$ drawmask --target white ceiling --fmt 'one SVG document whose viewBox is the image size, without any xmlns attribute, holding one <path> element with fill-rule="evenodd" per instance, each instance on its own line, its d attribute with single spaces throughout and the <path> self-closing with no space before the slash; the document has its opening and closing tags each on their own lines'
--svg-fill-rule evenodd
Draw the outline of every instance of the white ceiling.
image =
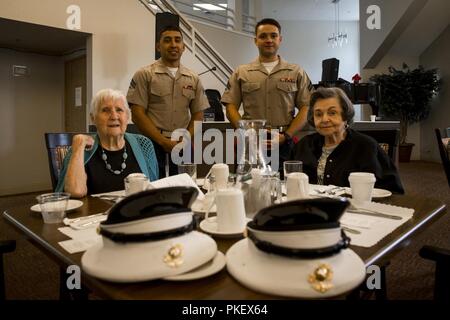
<svg viewBox="0 0 450 320">
<path fill-rule="evenodd" d="M 335 14 L 335 6 L 332 2 L 332 0 L 262 0 L 262 16 L 274 18 L 280 20 L 334 20 Z M 341 21 L 359 21 L 359 0 L 340 0 L 339 3 L 340 8 L 339 12 Z"/>
</svg>

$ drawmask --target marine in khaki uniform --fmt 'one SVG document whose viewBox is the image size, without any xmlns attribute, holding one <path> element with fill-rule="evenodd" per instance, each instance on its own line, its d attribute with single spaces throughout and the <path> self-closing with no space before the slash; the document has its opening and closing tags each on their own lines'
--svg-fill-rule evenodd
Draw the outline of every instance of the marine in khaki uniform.
<svg viewBox="0 0 450 320">
<path fill-rule="evenodd" d="M 259 51 L 259 57 L 251 63 L 239 66 L 231 76 L 221 101 L 226 107 L 227 117 L 236 129 L 240 118 L 239 109 L 242 102 L 244 111 L 243 118 L 248 119 L 267 119 L 267 125 L 282 132 L 272 142 L 280 145 L 280 163 L 288 158 L 292 143 L 292 136 L 306 124 L 307 114 L 310 96 L 313 91 L 313 86 L 306 72 L 299 65 L 288 63 L 277 54 L 282 39 L 281 34 L 281 27 L 275 19 L 264 19 L 257 23 L 255 30 L 255 44 Z M 300 111 L 294 118 L 295 108 Z"/>
<path fill-rule="evenodd" d="M 142 133 L 153 141 L 159 165 L 160 177 L 165 177 L 165 167 L 166 159 L 169 158 L 169 175 L 177 174 L 177 166 L 171 162 L 170 153 L 178 142 L 170 139 L 172 131 L 179 128 L 187 128 L 193 137 L 194 131 L 194 121 L 203 121 L 203 109 L 209 108 L 209 103 L 204 93 L 204 89 L 197 74 L 180 64 L 180 60 L 185 48 L 181 32 L 177 27 L 167 27 L 161 33 L 156 46 L 161 55 L 161 59 L 150 65 L 140 69 L 133 75 L 127 95 L 127 99 L 132 109 L 132 119 Z"/>
</svg>

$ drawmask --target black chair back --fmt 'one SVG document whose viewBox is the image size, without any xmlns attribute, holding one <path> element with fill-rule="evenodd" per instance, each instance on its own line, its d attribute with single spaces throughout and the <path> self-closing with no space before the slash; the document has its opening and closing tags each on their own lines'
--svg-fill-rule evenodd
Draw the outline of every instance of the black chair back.
<svg viewBox="0 0 450 320">
<path fill-rule="evenodd" d="M 214 121 L 223 121 L 226 119 L 225 118 L 222 105 L 220 101 L 221 100 L 221 96 L 219 91 L 215 89 L 206 89 L 205 92 L 206 96 L 207 96 L 210 107 L 210 108 L 204 110 L 204 118 L 206 119 L 210 119 L 214 118 Z"/>
<path fill-rule="evenodd" d="M 435 127 L 435 132 L 437 140 L 438 146 L 439 151 L 442 163 L 447 179 L 449 187 L 450 187 L 450 162 L 449 155 L 443 143 L 440 129 L 436 128 Z"/>
<path fill-rule="evenodd" d="M 72 139 L 74 135 L 79 133 L 45 133 L 45 138 L 46 144 L 49 163 L 49 167 L 51 180 L 53 189 L 55 189 L 57 185 L 59 174 L 62 167 L 63 161 L 72 143 Z"/>
<path fill-rule="evenodd" d="M 0 243 L 0 301 L 4 301 L 6 296 L 5 291 L 5 285 L 4 270 L 3 255 L 6 253 L 12 252 L 15 250 L 16 246 L 16 241 L 14 240 L 1 240 Z"/>
</svg>

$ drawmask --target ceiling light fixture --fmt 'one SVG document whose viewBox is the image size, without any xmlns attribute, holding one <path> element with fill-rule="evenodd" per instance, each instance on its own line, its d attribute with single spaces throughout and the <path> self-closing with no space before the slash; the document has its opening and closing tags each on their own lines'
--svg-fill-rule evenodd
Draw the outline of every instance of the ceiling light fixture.
<svg viewBox="0 0 450 320">
<path fill-rule="evenodd" d="M 333 3 L 335 12 L 334 29 L 335 29 L 333 33 L 328 37 L 328 41 L 329 45 L 333 48 L 340 47 L 345 43 L 346 45 L 348 42 L 348 36 L 346 32 L 342 32 L 340 29 L 340 6 L 339 4 L 340 0 L 332 0 L 331 3 Z"/>
</svg>

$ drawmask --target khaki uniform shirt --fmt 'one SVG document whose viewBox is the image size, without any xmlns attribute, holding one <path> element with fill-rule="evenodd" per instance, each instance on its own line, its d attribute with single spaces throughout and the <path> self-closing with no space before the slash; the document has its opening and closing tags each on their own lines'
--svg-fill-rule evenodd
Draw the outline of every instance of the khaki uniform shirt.
<svg viewBox="0 0 450 320">
<path fill-rule="evenodd" d="M 274 126 L 285 126 L 290 124 L 294 116 L 294 107 L 300 108 L 309 105 L 310 96 L 313 90 L 313 86 L 307 74 L 302 68 L 295 64 L 288 63 L 280 57 L 280 60 L 269 75 L 265 67 L 260 63 L 259 58 L 249 64 L 242 65 L 237 68 L 230 78 L 226 89 L 222 97 L 221 102 L 225 104 L 230 103 L 234 104 L 239 108 L 242 101 L 244 110 L 243 118 L 256 119 L 266 119 L 268 125 Z"/>
<path fill-rule="evenodd" d="M 187 128 L 192 114 L 203 110 L 209 108 L 209 103 L 204 93 L 204 89 L 197 74 L 180 64 L 179 68 L 174 78 L 160 59 L 150 65 L 139 69 L 134 75 L 127 94 L 127 99 L 130 104 L 134 104 L 142 106 L 146 108 L 146 113 L 150 119 L 154 122 L 155 126 L 161 130 L 169 132 L 179 128 Z"/>
</svg>

